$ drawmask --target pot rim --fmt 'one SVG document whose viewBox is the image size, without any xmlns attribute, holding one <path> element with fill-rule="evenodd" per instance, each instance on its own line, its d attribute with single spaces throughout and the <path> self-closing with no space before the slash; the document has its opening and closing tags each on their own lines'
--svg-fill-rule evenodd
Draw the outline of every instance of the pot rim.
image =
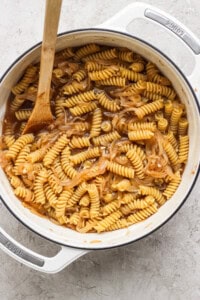
<svg viewBox="0 0 200 300">
<path fill-rule="evenodd" d="M 159 229 L 169 221 L 179 210 L 183 205 L 191 193 L 195 185 L 200 172 L 200 160 L 197 167 L 196 172 L 191 185 L 187 193 L 180 204 L 172 214 L 158 226 L 147 233 L 131 241 L 126 242 L 118 245 L 110 246 L 104 246 L 100 248 L 85 247 L 81 247 L 69 245 L 61 242 L 56 241 L 49 237 L 45 236 L 28 225 L 20 218 L 16 215 L 15 215 L 14 211 L 10 208 L 4 200 L 0 194 L 0 199 L 12 215 L 21 223 L 28 229 L 35 233 L 41 237 L 49 241 L 59 245 L 76 249 L 93 250 L 102 250 L 115 248 L 131 244 L 144 238 L 148 236 Z M 58 38 L 69 34 L 85 32 L 89 31 L 96 32 L 94 31 L 101 32 L 105 32 L 114 33 L 132 38 L 152 48 L 172 64 L 182 77 L 189 88 L 193 96 L 200 117 L 200 105 L 198 101 L 197 97 L 188 79 L 181 70 L 171 58 L 156 47 L 150 43 L 142 39 L 128 33 L 122 32 L 117 30 L 100 28 L 82 28 L 63 32 L 57 35 Z M 3 74 L 0 79 L 0 85 L 3 80 L 12 68 L 27 54 L 32 50 L 33 50 L 42 44 L 42 42 L 38 42 L 20 55 L 14 61 L 7 69 Z"/>
</svg>

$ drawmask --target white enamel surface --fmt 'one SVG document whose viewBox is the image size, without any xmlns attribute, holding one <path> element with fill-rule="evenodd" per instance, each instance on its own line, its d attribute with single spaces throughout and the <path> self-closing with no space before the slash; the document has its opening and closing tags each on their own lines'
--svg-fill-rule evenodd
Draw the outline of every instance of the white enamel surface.
<svg viewBox="0 0 200 300">
<path fill-rule="evenodd" d="M 148 8 L 173 22 L 174 25 L 182 29 L 189 34 L 192 39 L 200 46 L 200 41 L 185 25 L 180 22 L 175 18 L 167 13 L 153 6 L 146 3 L 139 2 L 135 2 L 127 6 L 122 10 L 111 18 L 99 26 L 101 28 L 117 30 L 126 33 L 132 34 L 132 24 L 134 27 L 134 21 L 138 19 L 143 20 L 148 20 L 148 22 L 155 24 L 158 28 L 160 27 L 164 28 L 163 25 L 156 22 L 155 21 L 145 17 L 145 12 Z M 191 74 L 188 79 L 195 90 L 199 86 L 200 75 L 198 71 L 200 66 L 200 55 L 194 55 L 193 51 L 185 43 L 181 38 L 172 31 L 166 28 L 165 29 L 170 36 L 175 37 L 180 40 L 182 46 L 181 51 L 184 47 L 189 49 L 191 53 L 191 57 L 193 57 L 195 62 L 193 70 Z M 166 37 L 161 37 L 161 43 L 164 38 Z M 174 49 L 175 53 L 178 49 Z M 138 37 L 141 35 L 135 35 Z M 158 40 L 160 37 L 158 34 Z M 167 45 L 170 47 L 172 45 Z"/>
<path fill-rule="evenodd" d="M 59 243 L 69 246 L 91 249 L 98 249 L 116 246 L 133 241 L 142 237 L 158 227 L 170 217 L 177 209 L 181 204 L 190 189 L 196 175 L 199 162 L 200 144 L 196 143 L 200 126 L 200 121 L 198 111 L 192 94 L 189 88 L 174 66 L 170 64 L 167 60 L 154 50 L 141 42 L 129 37 L 115 33 L 96 31 L 90 31 L 74 32 L 58 38 L 57 49 L 60 50 L 68 46 L 77 46 L 93 42 L 115 46 L 127 47 L 139 53 L 156 64 L 173 83 L 181 99 L 186 106 L 189 122 L 190 147 L 189 158 L 183 177 L 182 181 L 177 191 L 170 201 L 169 201 L 154 215 L 145 221 L 121 230 L 100 234 L 82 234 L 60 226 L 56 225 L 48 220 L 40 217 L 32 213 L 27 209 L 22 206 L 21 202 L 16 199 L 7 179 L 1 169 L 0 174 L 1 194 L 6 204 L 20 220 L 30 228 L 41 235 Z M 0 108 L 0 120 L 3 120 L 6 104 L 10 89 L 19 78 L 23 71 L 29 64 L 38 60 L 39 54 L 39 48 L 37 48 L 26 55 L 18 62 L 14 65 L 4 79 L 0 86 L 1 99 Z"/>
<path fill-rule="evenodd" d="M 85 255 L 88 251 L 89 250 L 73 249 L 75 248 L 66 247 L 62 246 L 59 251 L 55 256 L 49 257 L 44 256 L 36 253 L 25 247 L 19 243 L 17 242 L 11 237 L 1 228 L 0 229 L 0 233 L 9 240 L 9 244 L 8 248 L 4 246 L 0 243 L 0 248 L 4 251 L 9 255 L 14 258 L 18 261 L 25 264 L 33 269 L 37 270 L 41 272 L 49 273 L 51 274 L 59 272 L 74 261 L 75 260 L 76 260 L 81 256 Z M 37 265 L 36 263 L 32 262 L 27 259 L 26 260 L 21 256 L 22 252 L 26 252 L 27 253 L 36 259 L 42 260 L 43 264 L 42 266 Z M 10 242 L 13 243 L 14 247 L 12 247 L 12 251 L 10 251 L 11 249 Z"/>
</svg>

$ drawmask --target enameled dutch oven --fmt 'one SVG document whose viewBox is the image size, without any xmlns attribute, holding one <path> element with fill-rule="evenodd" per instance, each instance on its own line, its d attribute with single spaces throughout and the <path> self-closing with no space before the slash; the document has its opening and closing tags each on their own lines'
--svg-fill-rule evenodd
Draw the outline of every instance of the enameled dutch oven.
<svg viewBox="0 0 200 300">
<path fill-rule="evenodd" d="M 126 47 L 140 54 L 157 65 L 160 70 L 171 80 L 182 101 L 186 106 L 189 123 L 189 131 L 190 145 L 188 162 L 185 169 L 181 183 L 177 190 L 171 199 L 162 206 L 157 213 L 146 220 L 140 223 L 133 225 L 128 228 L 100 234 L 94 233 L 83 234 L 55 224 L 46 219 L 34 214 L 28 209 L 24 207 L 18 199 L 14 196 L 13 191 L 2 169 L 0 169 L 0 183 L 1 189 L 0 194 L 2 201 L 15 217 L 31 230 L 45 238 L 61 245 L 61 250 L 56 256 L 49 258 L 38 254 L 28 249 L 21 245 L 8 235 L 4 230 L 0 228 L 0 248 L 17 260 L 35 269 L 48 273 L 56 273 L 76 259 L 81 256 L 92 250 L 111 248 L 128 244 L 140 239 L 148 235 L 165 223 L 173 216 L 185 201 L 193 188 L 199 172 L 200 144 L 198 141 L 198 135 L 200 131 L 199 104 L 197 85 L 200 62 L 200 42 L 186 27 L 169 15 L 153 7 L 143 3 L 135 3 L 130 5 L 106 22 L 97 28 L 75 30 L 63 33 L 58 36 L 57 43 L 57 52 L 67 47 L 80 46 L 89 43 L 95 43 L 113 46 Z M 173 50 L 181 53 L 182 48 L 188 48 L 191 58 L 194 62 L 194 68 L 190 75 L 186 77 L 182 71 L 177 66 L 175 61 L 173 61 L 157 48 L 143 40 L 131 34 L 132 22 L 137 19 L 145 19 L 159 27 L 163 27 L 168 35 L 174 36 L 181 41 L 181 48 Z M 17 82 L 27 66 L 39 60 L 41 44 L 34 46 L 16 60 L 9 68 L 1 79 L 0 86 L 0 120 L 3 121 L 7 101 L 12 86 Z M 157 32 L 151 32 L 153 36 Z"/>
</svg>

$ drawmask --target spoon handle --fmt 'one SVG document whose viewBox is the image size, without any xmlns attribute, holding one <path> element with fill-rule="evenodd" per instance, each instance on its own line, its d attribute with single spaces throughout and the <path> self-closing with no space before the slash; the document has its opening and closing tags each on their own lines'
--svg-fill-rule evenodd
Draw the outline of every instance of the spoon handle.
<svg viewBox="0 0 200 300">
<path fill-rule="evenodd" d="M 40 75 L 39 78 L 38 97 L 43 99 L 44 103 L 45 101 L 49 102 L 50 85 L 51 81 L 53 67 L 55 51 L 56 40 L 60 14 L 61 8 L 62 0 L 46 0 L 45 19 L 41 55 Z"/>
</svg>

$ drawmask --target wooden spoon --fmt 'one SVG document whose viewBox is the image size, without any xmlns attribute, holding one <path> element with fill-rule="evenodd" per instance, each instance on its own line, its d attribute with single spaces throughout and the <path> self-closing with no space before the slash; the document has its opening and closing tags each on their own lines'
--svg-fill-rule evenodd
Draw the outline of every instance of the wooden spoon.
<svg viewBox="0 0 200 300">
<path fill-rule="evenodd" d="M 54 60 L 55 48 L 56 43 L 58 26 L 62 1 L 63 0 L 46 0 L 45 19 L 42 45 L 40 70 L 39 83 L 38 89 L 37 96 L 34 108 L 22 134 L 39 130 L 53 121 L 53 117 L 50 106 L 50 89 L 52 74 Z"/>
</svg>

